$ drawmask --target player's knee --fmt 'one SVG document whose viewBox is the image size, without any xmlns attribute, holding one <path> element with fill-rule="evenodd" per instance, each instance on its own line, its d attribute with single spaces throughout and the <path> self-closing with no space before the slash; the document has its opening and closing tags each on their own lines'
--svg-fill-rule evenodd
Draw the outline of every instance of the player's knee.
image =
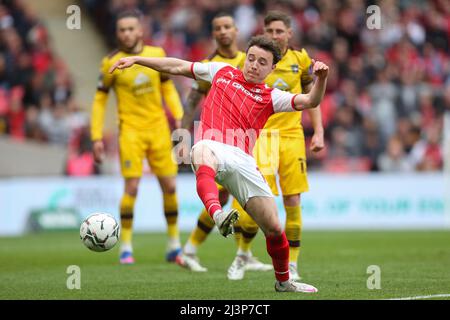
<svg viewBox="0 0 450 320">
<path fill-rule="evenodd" d="M 277 237 L 282 235 L 283 231 L 281 225 L 277 224 L 274 224 L 267 226 L 264 232 L 265 236 L 268 237 Z"/>
<path fill-rule="evenodd" d="M 207 165 L 215 170 L 217 170 L 217 166 L 213 152 L 206 146 L 202 144 L 198 145 L 195 145 L 192 150 L 192 163 L 197 171 L 199 167 L 203 165 Z"/>
<path fill-rule="evenodd" d="M 136 184 L 130 184 L 125 187 L 125 193 L 133 197 L 136 197 L 138 192 L 138 185 Z"/>
<path fill-rule="evenodd" d="M 176 193 L 176 189 L 175 186 L 171 186 L 164 188 L 163 191 L 165 194 L 174 194 Z"/>
<path fill-rule="evenodd" d="M 125 192 L 127 194 L 133 197 L 136 197 L 137 196 L 137 192 L 138 192 L 137 188 L 133 188 L 135 189 L 130 189 Z"/>
<path fill-rule="evenodd" d="M 285 206 L 290 207 L 295 207 L 300 205 L 300 194 L 294 194 L 296 195 L 291 195 L 283 196 L 283 201 Z"/>
<path fill-rule="evenodd" d="M 168 184 L 162 185 L 162 190 L 164 194 L 175 194 L 176 192 L 176 184 L 174 183 L 172 184 Z"/>
<path fill-rule="evenodd" d="M 250 234 L 255 234 L 257 233 L 259 228 L 257 224 L 255 223 L 250 222 L 248 221 L 244 221 L 246 222 L 242 223 L 241 227 L 243 231 L 244 232 Z"/>
</svg>

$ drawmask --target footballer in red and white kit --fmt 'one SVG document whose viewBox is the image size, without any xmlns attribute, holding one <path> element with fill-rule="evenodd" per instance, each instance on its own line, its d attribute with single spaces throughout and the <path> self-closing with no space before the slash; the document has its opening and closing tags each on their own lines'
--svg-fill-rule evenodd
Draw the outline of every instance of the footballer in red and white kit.
<svg viewBox="0 0 450 320">
<path fill-rule="evenodd" d="M 211 82 L 212 86 L 209 92 L 202 110 L 201 123 L 197 131 L 197 142 L 191 150 L 191 161 L 196 177 L 197 193 L 222 235 L 226 237 L 233 232 L 233 225 L 239 217 L 238 211 L 234 209 L 224 211 L 220 203 L 216 181 L 223 185 L 235 197 L 263 231 L 266 239 L 267 252 L 271 256 L 276 280 L 274 289 L 278 292 L 300 292 L 311 293 L 319 291 L 313 286 L 308 284 L 296 282 L 289 277 L 289 245 L 279 219 L 276 205 L 269 187 L 258 170 L 256 163 L 251 154 L 255 141 L 269 116 L 276 112 L 297 111 L 317 107 L 324 96 L 329 68 L 321 62 L 313 62 L 313 72 L 317 78 L 309 94 L 294 94 L 266 87 L 263 82 L 281 58 L 280 49 L 274 42 L 261 36 L 251 39 L 248 45 L 245 63 L 242 72 L 226 64 L 220 63 L 196 63 L 174 58 L 146 58 L 137 56 L 120 59 L 110 68 L 110 72 L 130 67 L 135 63 L 152 68 L 160 72 L 191 77 Z"/>
<path fill-rule="evenodd" d="M 218 160 L 219 167 L 216 176 L 216 181 L 225 187 L 239 202 L 244 207 L 249 198 L 257 196 L 273 197 L 272 192 L 259 171 L 252 155 L 253 147 L 260 132 L 271 115 L 277 112 L 297 111 L 292 104 L 296 94 L 287 93 L 275 88 L 271 88 L 263 83 L 250 83 L 245 80 L 242 71 L 225 63 L 217 62 L 192 63 L 192 72 L 195 79 L 211 82 L 212 86 L 203 107 L 199 124 L 196 128 L 195 139 L 196 143 L 193 148 L 200 144 L 205 145 L 213 151 Z"/>
</svg>

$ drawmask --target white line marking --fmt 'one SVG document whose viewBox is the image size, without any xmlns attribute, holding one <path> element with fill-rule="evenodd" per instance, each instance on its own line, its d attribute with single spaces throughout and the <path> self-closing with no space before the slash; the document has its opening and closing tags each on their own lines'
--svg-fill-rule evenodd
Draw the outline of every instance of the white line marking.
<svg viewBox="0 0 450 320">
<path fill-rule="evenodd" d="M 388 300 L 415 300 L 424 299 L 437 298 L 450 297 L 450 294 L 435 294 L 435 295 L 417 296 L 409 297 L 397 298 L 385 299 Z"/>
</svg>

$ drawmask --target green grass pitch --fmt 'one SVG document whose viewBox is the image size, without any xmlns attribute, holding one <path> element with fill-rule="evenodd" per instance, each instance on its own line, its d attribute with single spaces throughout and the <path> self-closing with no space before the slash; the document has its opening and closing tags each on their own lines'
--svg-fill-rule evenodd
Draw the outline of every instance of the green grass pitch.
<svg viewBox="0 0 450 320">
<path fill-rule="evenodd" d="M 199 255 L 203 264 L 209 269 L 207 273 L 193 273 L 176 265 L 165 262 L 166 235 L 162 233 L 134 234 L 134 247 L 136 264 L 132 266 L 122 266 L 118 264 L 118 245 L 109 252 L 98 253 L 89 251 L 81 242 L 77 232 L 52 233 L 0 238 L 0 299 L 111 299 L 204 300 L 208 299 L 233 300 L 261 300 L 346 299 L 381 299 L 443 294 L 450 294 L 450 231 L 342 231 L 338 232 L 324 231 L 305 231 L 302 240 L 303 247 L 300 260 L 302 281 L 315 285 L 320 291 L 316 294 L 275 293 L 274 288 L 274 276 L 272 272 L 247 272 L 244 281 L 229 281 L 226 277 L 227 268 L 233 260 L 236 248 L 233 238 L 225 239 L 214 232 L 200 249 Z M 69 275 L 66 268 L 71 265 L 78 265 L 81 271 L 81 289 L 68 290 L 66 284 Z M 369 265 L 378 265 L 381 270 L 381 289 L 368 290 L 367 279 L 371 276 L 366 272 Z M 265 262 L 270 261 L 265 249 L 264 239 L 259 232 L 253 246 L 253 254 Z M 183 242 L 187 239 L 188 233 L 182 233 Z"/>
</svg>

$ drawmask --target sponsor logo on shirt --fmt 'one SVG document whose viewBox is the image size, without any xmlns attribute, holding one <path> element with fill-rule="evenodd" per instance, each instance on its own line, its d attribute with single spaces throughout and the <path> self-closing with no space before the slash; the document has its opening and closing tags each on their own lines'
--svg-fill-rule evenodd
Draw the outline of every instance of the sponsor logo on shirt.
<svg viewBox="0 0 450 320">
<path fill-rule="evenodd" d="M 263 99 L 260 95 L 256 94 L 253 93 L 246 89 L 245 87 L 238 83 L 222 77 L 219 77 L 216 81 L 216 85 L 223 83 L 227 85 L 231 85 L 229 84 L 233 85 L 231 86 L 242 92 L 249 97 L 256 101 L 261 102 L 263 101 Z"/>
<path fill-rule="evenodd" d="M 273 83 L 272 87 L 275 88 L 279 89 L 283 91 L 287 91 L 291 88 L 289 86 L 283 79 L 279 78 Z"/>
<path fill-rule="evenodd" d="M 150 79 L 148 76 L 142 73 L 139 73 L 134 80 L 134 94 L 137 95 L 141 95 L 147 93 L 154 91 L 153 90 Z"/>
</svg>

